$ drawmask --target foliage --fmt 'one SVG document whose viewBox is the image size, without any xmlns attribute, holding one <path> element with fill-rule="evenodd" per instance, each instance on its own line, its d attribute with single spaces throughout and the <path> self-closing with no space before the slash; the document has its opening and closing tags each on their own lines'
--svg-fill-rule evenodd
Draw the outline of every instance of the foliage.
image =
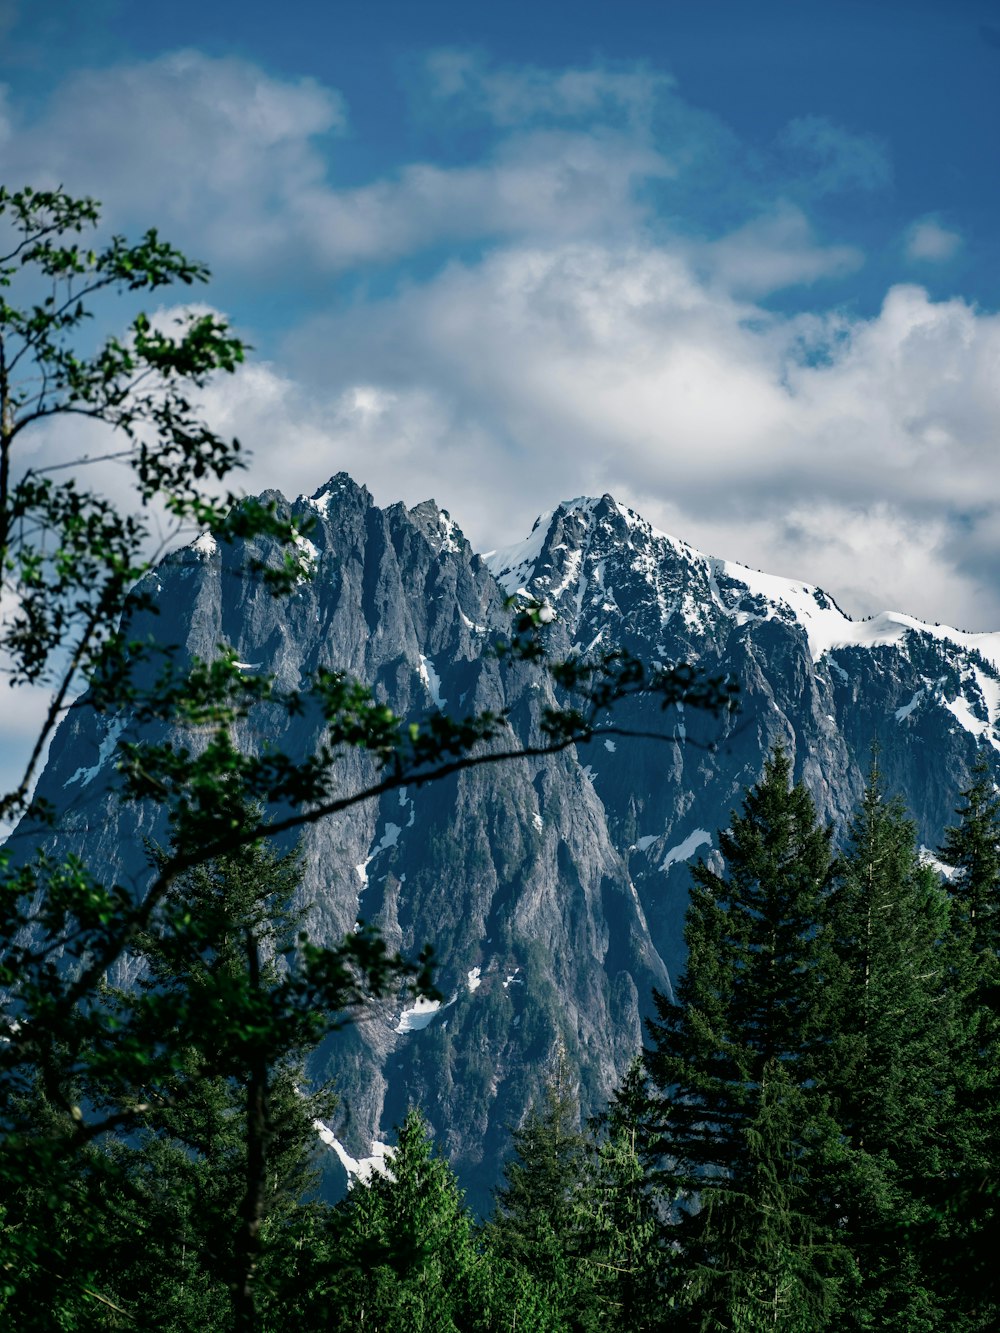
<svg viewBox="0 0 1000 1333">
<path fill-rule="evenodd" d="M 951 964 L 955 1027 L 949 1053 L 949 1077 L 953 1088 L 954 1108 L 948 1135 L 950 1171 L 931 1200 L 936 1203 L 937 1225 L 932 1228 L 931 1257 L 940 1279 L 956 1297 L 955 1328 L 985 1328 L 997 1322 L 1000 1293 L 996 1259 L 1000 1238 L 1000 1055 L 1000 798 L 983 756 L 973 768 L 971 785 L 962 791 L 957 824 L 948 830 L 940 855 L 955 870 L 947 885 L 952 902 Z"/>
<path fill-rule="evenodd" d="M 589 1180 L 588 1141 L 579 1128 L 579 1109 L 568 1084 L 561 1050 L 557 1070 L 547 1083 L 541 1104 L 532 1107 L 523 1125 L 512 1131 L 514 1155 L 505 1168 L 505 1184 L 496 1193 L 496 1209 L 486 1233 L 489 1252 L 525 1273 L 543 1295 L 555 1327 L 576 1330 L 593 1328 L 596 1313 L 591 1276 L 584 1262 L 586 1193 Z"/>
<path fill-rule="evenodd" d="M 83 1107 L 87 1117 L 83 1152 L 72 1153 L 65 1134 L 54 1136 L 59 1106 L 42 1083 L 36 1093 L 32 1127 L 9 1143 L 3 1182 L 12 1215 L 37 1218 L 60 1202 L 57 1243 L 66 1256 L 57 1275 L 40 1247 L 38 1222 L 8 1230 L 3 1237 L 11 1273 L 9 1308 L 25 1309 L 55 1278 L 84 1302 L 88 1285 L 144 1321 L 180 1330 L 205 1317 L 213 1328 L 243 1327 L 285 1291 L 302 1231 L 311 1221 L 303 1200 L 313 1185 L 314 1121 L 331 1109 L 328 1095 L 299 1092 L 304 1055 L 361 1000 L 361 977 L 374 994 L 411 971 L 399 960 L 388 960 L 383 978 L 359 972 L 348 940 L 306 975 L 295 959 L 305 942 L 296 931 L 289 904 L 301 870 L 296 853 L 280 856 L 271 844 L 256 841 L 234 854 L 199 866 L 174 882 L 146 931 L 135 938 L 131 960 L 137 979 L 129 989 L 101 989 L 101 1017 L 78 1042 L 71 1070 L 67 1051 L 57 1069 L 38 1065 Z M 130 1110 L 128 1139 L 115 1135 L 123 1106 Z M 243 823 L 256 827 L 257 811 L 243 809 Z M 15 1150 L 25 1166 L 18 1177 Z"/>
<path fill-rule="evenodd" d="M 497 650 L 503 659 L 536 669 L 559 697 L 542 711 L 537 744 L 507 743 L 504 713 L 409 722 L 344 673 L 322 669 L 292 692 L 240 671 L 232 651 L 193 664 L 133 627 L 156 603 L 138 580 L 156 558 L 153 535 L 165 517 L 171 536 L 205 527 L 221 542 L 261 538 L 267 555 L 249 569 L 277 596 L 310 575 L 296 528 L 270 507 L 224 489 L 242 459 L 238 441 L 219 438 L 202 419 L 195 396 L 216 374 L 236 371 L 246 347 L 214 313 L 181 315 L 170 330 L 139 309 L 124 335 L 88 339 L 88 326 L 104 323 L 110 296 L 141 296 L 205 281 L 208 272 L 150 232 L 136 245 L 116 235 L 100 249 L 85 244 L 100 219 L 95 201 L 27 189 L 0 192 L 0 576 L 4 606 L 0 653 L 11 687 L 48 690 L 49 704 L 20 782 L 0 800 L 0 819 L 22 818 L 18 834 L 38 852 L 0 865 L 0 1195 L 22 1211 L 3 1231 L 8 1310 L 54 1275 L 70 1289 L 64 1326 L 87 1326 L 86 1300 L 113 1309 L 70 1252 L 86 1252 L 117 1192 L 143 1199 L 156 1216 L 155 1173 L 175 1182 L 167 1212 L 186 1197 L 211 1216 L 212 1187 L 193 1184 L 202 1151 L 183 1137 L 199 1119 L 238 1135 L 213 1140 L 211 1181 L 226 1174 L 218 1163 L 244 1156 L 245 1183 L 228 1197 L 235 1327 L 255 1325 L 254 1273 L 261 1273 L 266 1189 L 275 1162 L 268 1124 L 287 1073 L 278 1053 L 302 1051 L 385 989 L 408 982 L 432 995 L 429 953 L 410 963 L 389 954 L 377 933 L 364 927 L 331 949 L 302 936 L 280 945 L 236 886 L 261 868 L 259 844 L 407 784 L 419 785 L 468 767 L 554 752 L 615 731 L 609 709 L 638 694 L 719 712 L 733 706 L 734 685 L 684 666 L 648 668 L 625 653 L 551 663 L 544 642 L 552 610 L 531 601 L 515 606 L 512 639 Z M 171 845 L 136 892 L 111 883 L 75 858 L 54 862 L 39 846 L 56 813 L 30 794 L 53 729 L 71 704 L 103 712 L 127 708 L 146 738 L 117 748 L 121 799 L 154 802 L 166 816 Z M 318 709 L 327 729 L 316 753 L 299 762 L 284 754 L 243 754 L 233 740 L 234 727 L 262 702 L 291 715 Z M 51 423 L 56 444 L 84 421 L 100 441 L 96 455 L 73 445 L 46 467 L 31 466 L 31 432 Z M 134 510 L 78 480 L 87 470 L 111 463 L 130 477 Z M 340 759 L 361 749 L 375 761 L 370 782 L 344 789 Z M 197 1318 L 207 1320 L 223 1259 L 210 1248 Z M 140 963 L 149 983 L 127 992 L 107 989 L 108 973 Z M 271 975 L 268 948 L 277 948 L 283 966 Z M 231 1101 L 236 1086 L 245 1086 L 245 1104 Z"/>
<path fill-rule="evenodd" d="M 89 248 L 81 238 L 98 224 L 99 210 L 93 199 L 73 199 L 62 191 L 0 191 L 0 579 L 6 603 L 0 645 L 10 686 L 46 686 L 52 690 L 50 705 L 20 784 L 0 801 L 0 818 L 10 819 L 29 809 L 32 779 L 63 708 L 84 683 L 92 683 L 94 707 L 112 706 L 136 645 L 126 645 L 117 634 L 118 618 L 130 587 L 148 567 L 154 503 L 177 525 L 212 525 L 226 538 L 245 526 L 291 543 L 295 531 L 264 508 L 232 520 L 233 495 L 217 488 L 242 463 L 239 441 L 220 438 L 200 418 L 189 396 L 219 371 L 233 373 L 245 357 L 245 346 L 214 313 L 181 315 L 168 333 L 140 310 L 124 337 L 108 336 L 88 355 L 78 348 L 104 294 L 153 293 L 175 283 L 205 283 L 209 273 L 149 231 L 137 245 L 115 235 L 102 249 Z M 60 459 L 43 468 L 17 466 L 20 453 L 31 459 L 30 431 L 59 418 L 99 423 L 103 453 Z M 124 514 L 110 497 L 79 484 L 85 468 L 112 461 L 127 469 L 140 508 Z M 56 475 L 71 469 L 76 475 L 63 480 Z"/>
<path fill-rule="evenodd" d="M 331 1293 L 336 1329 L 379 1329 L 389 1333 L 451 1333 L 490 1327 L 483 1319 L 484 1294 L 480 1260 L 474 1246 L 470 1220 L 451 1169 L 433 1147 L 426 1121 L 412 1109 L 398 1131 L 398 1141 L 385 1175 L 375 1173 L 366 1184 L 356 1184 L 333 1218 L 337 1259 Z"/>
<path fill-rule="evenodd" d="M 633 1333 L 652 1333 L 669 1325 L 668 1294 L 673 1265 L 651 1180 L 650 1162 L 642 1160 L 652 1103 L 641 1058 L 635 1057 L 606 1112 L 592 1124 L 592 1167 L 585 1198 L 584 1261 L 592 1285 L 597 1328 L 607 1328 L 614 1324 Z"/>
<path fill-rule="evenodd" d="M 887 800 L 876 760 L 853 822 L 830 914 L 841 971 L 831 990 L 837 997 L 821 1079 L 833 1101 L 837 1123 L 850 1149 L 835 1204 L 835 1215 L 863 1276 L 860 1286 L 841 1318 L 843 1328 L 930 1330 L 941 1326 L 944 1315 L 914 1238 L 929 1218 L 928 1192 L 948 1168 L 947 1145 L 955 1127 L 948 1054 L 952 1005 L 948 990 L 944 944 L 948 929 L 948 902 L 931 867 L 921 864 L 914 827 L 898 800 Z"/>
<path fill-rule="evenodd" d="M 694 883 L 685 934 L 689 959 L 674 1002 L 658 994 L 646 1064 L 660 1099 L 660 1115 L 647 1149 L 663 1159 L 658 1178 L 667 1198 L 677 1200 L 673 1233 L 680 1252 L 675 1300 L 683 1314 L 679 1327 L 753 1329 L 765 1325 L 801 1331 L 822 1328 L 838 1301 L 847 1259 L 832 1231 L 825 1227 L 817 1189 L 841 1151 L 837 1131 L 815 1077 L 827 1031 L 825 983 L 832 967 L 825 906 L 834 875 L 830 831 L 817 825 L 812 800 L 802 786 L 790 787 L 790 759 L 778 750 L 718 841 L 728 871 L 724 877 L 701 861 L 692 871 Z"/>
</svg>

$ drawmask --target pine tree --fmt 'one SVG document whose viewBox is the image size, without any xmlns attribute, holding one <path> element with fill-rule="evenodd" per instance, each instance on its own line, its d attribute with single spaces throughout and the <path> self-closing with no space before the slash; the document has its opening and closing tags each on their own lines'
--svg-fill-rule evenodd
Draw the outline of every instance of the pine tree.
<svg viewBox="0 0 1000 1333">
<path fill-rule="evenodd" d="M 561 1052 L 557 1070 L 545 1087 L 541 1103 L 533 1105 L 523 1125 L 513 1131 L 514 1157 L 505 1165 L 505 1184 L 496 1191 L 496 1210 L 485 1232 L 490 1253 L 525 1274 L 531 1285 L 542 1293 L 555 1329 L 578 1330 L 598 1327 L 592 1275 L 583 1258 L 588 1244 L 585 1233 L 593 1221 L 586 1209 L 587 1191 L 592 1179 L 588 1140 L 580 1130 L 578 1104 L 567 1084 Z"/>
<path fill-rule="evenodd" d="M 232 1302 L 234 1327 L 253 1327 L 282 1283 L 282 1262 L 290 1256 L 294 1229 L 306 1220 L 299 1206 L 315 1182 L 313 1121 L 331 1109 L 328 1095 L 301 1093 L 302 1065 L 310 1043 L 310 1022 L 301 1018 L 290 998 L 280 959 L 293 948 L 297 923 L 291 900 L 302 874 L 297 853 L 282 855 L 262 841 L 195 868 L 174 885 L 151 929 L 138 938 L 137 949 L 148 970 L 139 983 L 140 998 L 124 991 L 117 996 L 125 1014 L 170 1026 L 163 1035 L 174 1053 L 169 1084 L 154 1091 L 148 1126 L 137 1138 L 136 1147 L 117 1150 L 129 1157 L 128 1170 L 150 1199 L 157 1196 L 174 1213 L 178 1196 L 189 1199 L 186 1214 L 178 1219 L 188 1232 L 183 1246 L 188 1262 Z M 151 1274 L 146 1264 L 134 1293 L 141 1299 Z M 237 804 L 237 817 L 254 822 L 260 813 Z M 168 1194 L 161 1189 L 164 1178 L 173 1180 Z"/>
<path fill-rule="evenodd" d="M 802 785 L 790 787 L 791 761 L 780 749 L 767 762 L 763 778 L 718 841 L 727 868 L 724 876 L 702 862 L 692 871 L 694 883 L 685 932 L 689 959 L 674 1002 L 658 993 L 646 1066 L 660 1095 L 661 1116 L 651 1147 L 661 1155 L 660 1186 L 677 1203 L 671 1237 L 680 1249 L 675 1297 L 679 1328 L 753 1330 L 764 1327 L 808 1333 L 830 1326 L 845 1278 L 847 1260 L 823 1213 L 822 1195 L 841 1150 L 839 1136 L 814 1078 L 828 1031 L 826 984 L 832 965 L 825 907 L 834 875 L 830 831 L 818 826 L 812 800 Z"/>
<path fill-rule="evenodd" d="M 994 1327 L 1000 1320 L 1000 1283 L 995 1256 L 1000 1248 L 1000 963 L 1000 796 L 984 754 L 973 767 L 973 781 L 962 793 L 958 824 L 948 829 L 940 855 L 955 871 L 947 886 L 952 899 L 951 949 L 956 1016 L 951 1058 L 955 1091 L 955 1110 L 949 1138 L 954 1158 L 949 1181 L 940 1194 L 940 1210 L 951 1234 L 939 1253 L 945 1279 L 950 1282 L 967 1327 L 975 1329 Z"/>
<path fill-rule="evenodd" d="M 176 1333 L 198 1326 L 221 1330 L 266 1327 L 268 1306 L 294 1304 L 298 1234 L 312 1225 L 311 1208 L 303 1202 L 314 1184 L 315 1118 L 332 1110 L 329 1094 L 300 1092 L 302 1065 L 315 1018 L 301 1012 L 296 991 L 281 967 L 282 954 L 294 945 L 296 920 L 290 902 L 300 877 L 300 859 L 261 841 L 195 868 L 175 882 L 147 930 L 135 937 L 131 963 L 139 978 L 129 990 L 103 990 L 101 1025 L 115 1034 L 115 1042 L 80 1042 L 77 1098 L 98 1119 L 107 1106 L 129 1106 L 131 1131 L 126 1138 L 109 1131 L 65 1158 L 58 1188 L 22 1189 L 14 1202 L 27 1230 L 36 1229 L 46 1249 L 33 1277 L 25 1271 L 11 1296 L 10 1317 L 18 1328 L 46 1327 L 40 1293 L 55 1274 L 66 1283 L 66 1327 L 87 1327 L 97 1305 Z M 233 817 L 256 821 L 257 813 L 236 801 Z M 45 1123 L 50 1089 L 39 1088 L 38 1111 Z M 49 1218 L 58 1199 L 56 1233 Z"/>
<path fill-rule="evenodd" d="M 887 800 L 876 756 L 863 797 L 849 830 L 840 879 L 829 906 L 840 969 L 830 986 L 837 999 L 828 1054 L 817 1074 L 831 1096 L 837 1121 L 850 1151 L 844 1162 L 835 1210 L 842 1234 L 857 1262 L 861 1286 L 841 1317 L 841 1327 L 930 1333 L 944 1321 L 943 1297 L 926 1268 L 917 1239 L 929 1222 L 929 1194 L 944 1175 L 953 1113 L 948 1062 L 950 1011 L 944 946 L 949 908 L 934 871 L 920 862 L 915 829 L 899 800 Z"/>
<path fill-rule="evenodd" d="M 446 1160 L 435 1151 L 426 1122 L 418 1111 L 411 1109 L 398 1132 L 398 1141 L 385 1175 L 374 1174 L 366 1184 L 356 1183 L 339 1209 L 334 1223 L 336 1267 L 328 1276 L 329 1293 L 328 1328 L 340 1330 L 378 1330 L 382 1333 L 469 1333 L 490 1328 L 485 1277 L 473 1243 L 471 1221 L 454 1176 Z"/>
<path fill-rule="evenodd" d="M 987 966 L 992 967 L 986 960 L 1000 952 L 1000 797 L 985 756 L 980 755 L 973 767 L 973 783 L 961 792 L 963 803 L 958 808 L 959 823 L 948 829 L 940 853 L 943 860 L 955 870 L 950 889 L 957 913 L 957 918 L 969 932 L 972 954 L 983 956 Z"/>
<path fill-rule="evenodd" d="M 607 1112 L 591 1125 L 598 1137 L 592 1148 L 591 1176 L 585 1196 L 586 1213 L 582 1231 L 584 1263 L 593 1286 L 598 1328 L 617 1326 L 635 1333 L 651 1333 L 666 1326 L 665 1291 L 671 1260 L 643 1156 L 652 1104 L 641 1059 L 636 1057 L 610 1102 Z"/>
</svg>

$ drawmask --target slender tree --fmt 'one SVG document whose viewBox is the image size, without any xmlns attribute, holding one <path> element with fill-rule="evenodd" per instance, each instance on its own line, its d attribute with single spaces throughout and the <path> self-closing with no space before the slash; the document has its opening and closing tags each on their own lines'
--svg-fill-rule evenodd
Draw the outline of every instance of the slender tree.
<svg viewBox="0 0 1000 1333">
<path fill-rule="evenodd" d="M 791 761 L 780 749 L 768 760 L 763 777 L 719 839 L 725 874 L 702 862 L 692 871 L 694 882 L 685 933 L 689 958 L 674 1001 L 658 993 L 646 1066 L 660 1097 L 660 1119 L 652 1146 L 662 1158 L 658 1181 L 667 1198 L 676 1200 L 671 1236 L 679 1251 L 675 1300 L 680 1328 L 817 1330 L 831 1326 L 847 1271 L 846 1256 L 823 1214 L 821 1196 L 841 1150 L 836 1127 L 814 1079 L 828 1031 L 826 983 L 832 968 L 826 906 L 834 874 L 830 831 L 818 825 L 812 800 L 802 785 L 791 787 Z"/>
<path fill-rule="evenodd" d="M 73 1086 L 50 1091 L 42 1080 L 36 1098 L 42 1119 L 20 1142 L 26 1165 L 0 1178 L 21 1217 L 36 1219 L 2 1235 L 9 1254 L 18 1256 L 8 1300 L 26 1329 L 39 1291 L 51 1290 L 54 1278 L 79 1294 L 82 1283 L 149 1319 L 154 1311 L 164 1327 L 189 1328 L 195 1310 L 214 1310 L 211 1326 L 246 1333 L 261 1326 L 262 1312 L 294 1278 L 297 1229 L 312 1223 L 302 1204 L 313 1180 L 314 1120 L 329 1111 L 329 1096 L 301 1091 L 304 1055 L 368 999 L 414 975 L 410 966 L 388 955 L 379 939 L 362 931 L 336 949 L 318 950 L 299 933 L 290 903 L 301 873 L 298 858 L 260 839 L 228 855 L 197 866 L 172 883 L 145 931 L 136 936 L 130 961 L 136 980 L 128 989 L 103 990 L 74 1033 Z M 59 1101 L 69 1097 L 102 1130 L 75 1153 L 66 1133 L 57 1136 Z M 59 1234 L 58 1264 L 38 1243 L 47 1231 L 45 1212 L 54 1198 L 70 1220 Z M 257 828 L 259 812 L 223 790 L 233 820 Z M 149 1235 L 149 1245 L 123 1262 L 135 1230 Z M 36 1164 L 45 1181 L 40 1193 L 32 1168 Z M 126 1139 L 117 1134 L 122 1118 L 130 1131 Z M 117 1256 L 102 1270 L 99 1255 Z"/>
<path fill-rule="evenodd" d="M 961 793 L 962 803 L 956 811 L 959 822 L 948 829 L 940 852 L 942 859 L 955 871 L 949 882 L 950 892 L 956 908 L 956 919 L 969 932 L 971 953 L 983 959 L 985 967 L 993 967 L 988 956 L 1000 954 L 1000 797 L 985 755 L 980 755 L 973 767 L 973 782 Z"/>
<path fill-rule="evenodd" d="M 834 1215 L 859 1267 L 860 1287 L 840 1317 L 842 1328 L 927 1331 L 943 1326 L 944 1298 L 927 1270 L 918 1240 L 930 1217 L 929 1197 L 945 1175 L 954 1111 L 948 1053 L 951 1010 L 944 943 L 948 927 L 948 904 L 934 869 L 921 863 L 914 827 L 900 801 L 887 799 L 876 756 L 860 805 L 851 824 L 837 888 L 829 904 L 840 971 L 829 988 L 837 1000 L 830 1028 L 830 1044 L 818 1076 L 831 1098 L 840 1130 L 848 1147 Z"/>
<path fill-rule="evenodd" d="M 328 1328 L 348 1330 L 381 1330 L 385 1333 L 462 1333 L 494 1327 L 487 1307 L 485 1274 L 474 1246 L 471 1220 L 451 1168 L 434 1148 L 426 1121 L 418 1111 L 411 1109 L 398 1132 L 398 1142 L 384 1174 L 373 1174 L 367 1183 L 356 1183 L 334 1217 L 336 1268 L 329 1276 Z"/>
<path fill-rule="evenodd" d="M 956 1100 L 948 1142 L 953 1160 L 948 1181 L 939 1194 L 939 1208 L 948 1239 L 935 1250 L 967 1327 L 977 1330 L 995 1326 L 1000 1319 L 1000 1279 L 995 1258 L 1000 1245 L 1000 1029 L 1000 796 L 984 754 L 974 765 L 971 785 L 962 791 L 957 824 L 948 829 L 940 856 L 954 869 L 947 886 L 952 902 L 951 952 L 956 1021 L 950 1058 Z"/>
<path fill-rule="evenodd" d="M 594 1220 L 586 1202 L 592 1181 L 589 1142 L 579 1127 L 579 1107 L 567 1080 L 561 1050 L 555 1071 L 546 1084 L 540 1104 L 533 1105 L 523 1125 L 512 1131 L 514 1155 L 504 1168 L 505 1184 L 496 1191 L 496 1209 L 485 1233 L 490 1252 L 526 1274 L 532 1286 L 542 1292 L 555 1326 L 575 1331 L 596 1327 L 597 1311 L 594 1274 L 585 1260 Z"/>
<path fill-rule="evenodd" d="M 668 1327 L 671 1316 L 667 1304 L 667 1293 L 673 1266 L 643 1150 L 648 1138 L 648 1125 L 653 1106 L 642 1061 L 637 1057 L 629 1067 L 606 1112 L 590 1126 L 595 1135 L 583 1220 L 583 1261 L 593 1287 L 597 1328 L 617 1326 L 638 1333 L 650 1333 Z"/>
</svg>

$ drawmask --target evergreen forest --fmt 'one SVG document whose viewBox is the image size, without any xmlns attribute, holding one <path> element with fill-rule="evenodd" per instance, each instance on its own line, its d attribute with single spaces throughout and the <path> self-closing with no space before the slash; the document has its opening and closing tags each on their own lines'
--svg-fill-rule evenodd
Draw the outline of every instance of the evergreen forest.
<svg viewBox="0 0 1000 1333">
<path fill-rule="evenodd" d="M 83 1148 L 4 1181 L 0 1307 L 6 1329 L 383 1330 L 387 1333 L 622 1330 L 886 1330 L 989 1330 L 1000 1318 L 997 1276 L 998 962 L 1000 951 L 1000 802 L 984 763 L 975 770 L 940 853 L 947 875 L 925 862 L 902 804 L 886 794 L 876 759 L 852 824 L 840 834 L 819 824 L 808 791 L 792 782 L 790 757 L 778 750 L 719 838 L 722 858 L 692 866 L 687 968 L 673 1000 L 656 994 L 647 1040 L 601 1118 L 583 1125 L 557 1049 L 544 1097 L 511 1135 L 509 1163 L 491 1217 L 474 1218 L 419 1106 L 399 1125 L 393 1156 L 333 1205 L 320 1198 L 316 1120 L 332 1111 L 333 1090 L 305 1090 L 301 1068 L 314 1037 L 308 1004 L 289 990 L 279 963 L 297 928 L 290 906 L 299 862 L 260 839 L 184 875 L 134 946 L 146 965 L 138 987 L 106 994 L 124 1045 L 184 1052 L 169 1064 L 170 1098 L 154 1098 L 127 1135 L 108 1127 Z M 270 1047 L 254 1040 L 252 1023 L 219 1048 L 213 1026 L 189 1022 L 206 1004 L 260 1006 Z M 130 1067 L 119 1049 L 114 1060 L 93 1051 L 83 1095 L 91 1107 L 120 1103 Z M 26 1089 L 41 1151 L 53 1116 L 46 1087 Z M 260 1192 L 248 1196 L 242 1184 L 255 1169 L 263 1173 Z M 247 1197 L 258 1200 L 255 1217 L 240 1218 Z"/>
</svg>

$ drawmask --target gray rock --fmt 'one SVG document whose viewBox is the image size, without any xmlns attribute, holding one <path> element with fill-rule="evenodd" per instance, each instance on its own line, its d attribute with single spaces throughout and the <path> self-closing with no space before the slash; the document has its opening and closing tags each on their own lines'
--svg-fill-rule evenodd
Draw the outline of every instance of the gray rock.
<svg viewBox="0 0 1000 1333">
<path fill-rule="evenodd" d="M 620 707 L 613 720 L 627 729 L 664 733 L 665 742 L 600 736 L 584 751 L 480 768 L 356 807 L 303 833 L 307 874 L 301 892 L 314 936 L 334 943 L 361 917 L 377 922 L 391 945 L 412 952 L 433 941 L 448 1002 L 424 1027 L 407 1030 L 398 1003 L 325 1043 L 312 1073 L 335 1078 L 342 1101 L 335 1131 L 351 1156 L 364 1159 L 415 1101 L 423 1107 L 477 1208 L 486 1209 L 508 1141 L 561 1045 L 577 1078 L 584 1113 L 599 1109 L 635 1052 L 654 986 L 668 992 L 682 965 L 689 861 L 718 856 L 717 836 L 776 742 L 787 745 L 825 820 L 841 823 L 860 794 L 874 740 L 890 787 L 905 796 L 926 847 L 937 847 L 979 746 L 1000 769 L 1000 636 L 968 636 L 897 617 L 851 622 L 823 592 L 715 560 L 659 533 L 608 496 L 559 506 L 520 547 L 482 559 L 434 502 L 381 509 L 343 473 L 290 510 L 313 516 L 314 577 L 278 601 L 247 571 L 250 558 L 276 558 L 265 542 L 221 546 L 206 538 L 170 556 L 148 577 L 160 615 L 137 617 L 136 628 L 177 646 L 180 661 L 231 643 L 242 662 L 292 689 L 320 665 L 353 673 L 404 714 L 419 717 L 439 703 L 452 715 L 508 707 L 518 737 L 537 736 L 538 709 L 551 693 L 526 666 L 499 663 L 484 651 L 510 628 L 505 593 L 522 588 L 554 606 L 553 652 L 624 647 L 648 660 L 689 661 L 739 680 L 743 711 L 725 722 L 638 699 Z M 137 732 L 127 713 L 111 718 L 79 705 L 59 728 L 38 791 L 61 810 L 57 843 L 122 882 L 138 886 L 148 871 L 143 841 L 165 833 L 156 808 L 121 804 L 114 792 L 113 745 Z M 309 754 L 321 736 L 318 718 L 282 719 L 261 707 L 240 727 L 240 745 Z M 375 775 L 370 758 L 351 751 L 337 768 L 342 791 L 355 790 Z"/>
</svg>

